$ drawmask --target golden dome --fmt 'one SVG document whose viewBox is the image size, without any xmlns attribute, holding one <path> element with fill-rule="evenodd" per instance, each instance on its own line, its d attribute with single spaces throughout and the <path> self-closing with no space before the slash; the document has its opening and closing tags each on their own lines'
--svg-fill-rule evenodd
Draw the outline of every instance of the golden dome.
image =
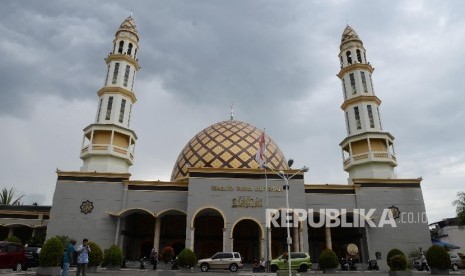
<svg viewBox="0 0 465 276">
<path fill-rule="evenodd" d="M 171 181 L 178 180 L 187 177 L 187 171 L 189 167 L 231 168 L 259 168 L 259 164 L 255 161 L 255 157 L 258 147 L 258 141 L 262 131 L 250 124 L 234 120 L 227 120 L 212 125 L 201 131 L 190 140 L 180 153 L 172 171 Z M 274 169 L 279 170 L 288 169 L 287 163 L 283 154 L 279 148 L 269 136 L 265 134 L 266 152 L 266 158 L 268 166 Z"/>
</svg>

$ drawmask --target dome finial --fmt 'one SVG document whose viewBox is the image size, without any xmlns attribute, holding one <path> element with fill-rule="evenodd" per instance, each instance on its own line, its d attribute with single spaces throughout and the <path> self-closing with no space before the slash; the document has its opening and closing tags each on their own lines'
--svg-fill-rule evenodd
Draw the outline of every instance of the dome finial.
<svg viewBox="0 0 465 276">
<path fill-rule="evenodd" d="M 231 121 L 234 120 L 234 109 L 235 105 L 234 101 L 232 101 L 230 107 L 230 119 Z"/>
</svg>

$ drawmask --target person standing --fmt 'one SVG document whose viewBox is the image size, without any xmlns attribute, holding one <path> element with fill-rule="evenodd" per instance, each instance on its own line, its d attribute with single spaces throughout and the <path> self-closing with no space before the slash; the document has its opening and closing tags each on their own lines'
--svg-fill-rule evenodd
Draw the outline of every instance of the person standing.
<svg viewBox="0 0 465 276">
<path fill-rule="evenodd" d="M 76 243 L 76 241 L 74 240 L 70 240 L 66 249 L 63 259 L 63 265 L 62 276 L 68 276 L 70 265 L 73 264 L 75 254 L 76 254 L 74 246 Z"/>
<path fill-rule="evenodd" d="M 153 266 L 153 270 L 157 270 L 158 254 L 154 247 L 150 253 L 150 257 L 151 263 Z"/>
<path fill-rule="evenodd" d="M 89 256 L 90 248 L 88 244 L 88 239 L 83 239 L 83 243 L 79 246 L 77 250 L 76 250 L 78 255 L 77 260 L 77 269 L 76 276 L 80 276 L 82 270 L 82 276 L 86 276 L 87 265 L 89 261 Z"/>
</svg>

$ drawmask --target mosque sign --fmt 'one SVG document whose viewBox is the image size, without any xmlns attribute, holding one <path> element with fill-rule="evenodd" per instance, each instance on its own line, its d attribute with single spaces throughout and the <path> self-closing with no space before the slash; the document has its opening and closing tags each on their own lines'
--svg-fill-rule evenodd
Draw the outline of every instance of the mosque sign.
<svg viewBox="0 0 465 276">
<path fill-rule="evenodd" d="M 259 208 L 263 207 L 262 200 L 261 198 L 255 197 L 244 196 L 240 196 L 232 199 L 232 208 Z"/>
<path fill-rule="evenodd" d="M 238 186 L 236 187 L 229 185 L 224 186 L 220 185 L 214 185 L 210 187 L 212 191 L 230 191 L 251 192 L 265 192 L 267 187 L 263 186 Z M 268 192 L 282 192 L 282 187 L 278 186 L 268 186 L 267 188 Z"/>
</svg>

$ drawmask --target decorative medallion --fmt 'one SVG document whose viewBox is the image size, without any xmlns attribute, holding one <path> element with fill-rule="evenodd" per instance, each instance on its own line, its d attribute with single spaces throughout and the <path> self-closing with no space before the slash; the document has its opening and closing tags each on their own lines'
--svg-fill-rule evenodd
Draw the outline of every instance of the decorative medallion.
<svg viewBox="0 0 465 276">
<path fill-rule="evenodd" d="M 227 120 L 212 125 L 201 131 L 190 140 L 180 153 L 172 171 L 171 182 L 187 177 L 187 171 L 189 167 L 202 168 L 206 167 L 213 168 L 246 168 L 257 169 L 260 165 L 255 161 L 255 157 L 258 146 L 258 139 L 263 131 L 250 124 L 234 120 Z M 266 151 L 266 157 L 268 165 L 276 170 L 283 170 L 288 169 L 287 162 L 283 154 L 275 142 L 267 135 L 265 135 Z"/>
<path fill-rule="evenodd" d="M 84 201 L 83 201 L 80 207 L 82 213 L 86 214 L 91 213 L 94 207 L 93 204 L 93 202 L 91 202 L 88 200 Z"/>
<path fill-rule="evenodd" d="M 401 213 L 398 207 L 397 207 L 393 205 L 390 207 L 389 208 L 391 212 L 392 218 L 397 219 L 400 217 L 400 213 Z"/>
</svg>

